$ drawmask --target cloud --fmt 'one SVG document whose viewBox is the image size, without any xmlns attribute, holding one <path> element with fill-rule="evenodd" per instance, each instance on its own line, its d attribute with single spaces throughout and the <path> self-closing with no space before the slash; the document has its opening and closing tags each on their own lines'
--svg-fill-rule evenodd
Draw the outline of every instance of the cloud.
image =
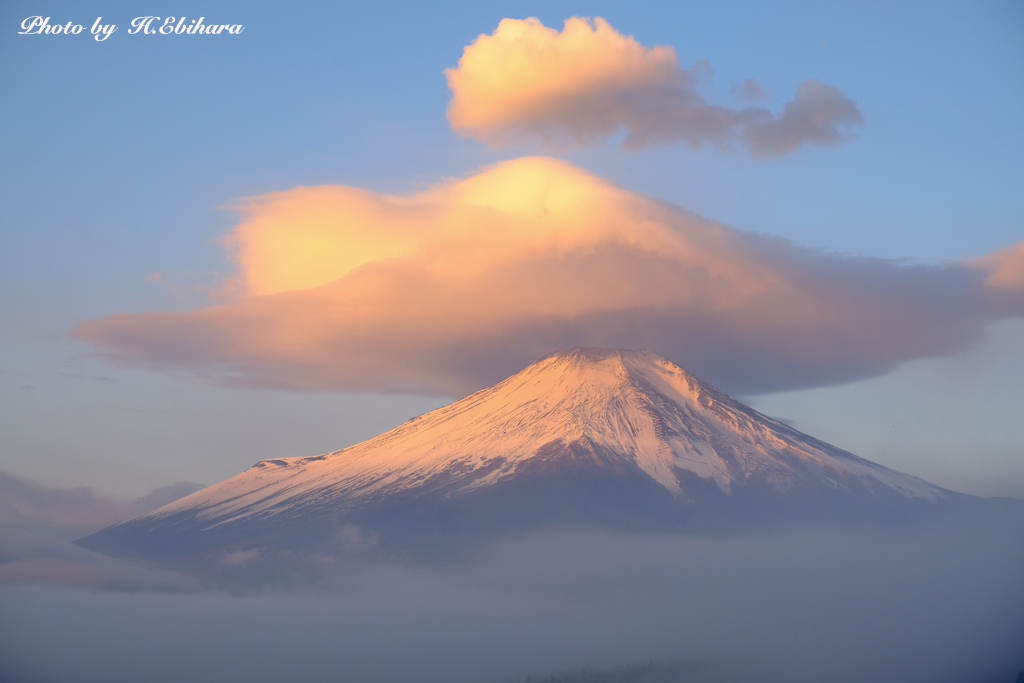
<svg viewBox="0 0 1024 683">
<path fill-rule="evenodd" d="M 82 489 L 47 488 L 4 474 L 0 480 L 0 676 L 4 680 L 62 681 L 82 679 L 110 681 L 335 681 L 446 681 L 523 680 L 581 667 L 616 670 L 629 663 L 683 661 L 692 681 L 748 680 L 800 682 L 1011 680 L 1022 663 L 1024 623 L 1024 547 L 1018 542 L 1024 509 L 1008 500 L 950 510 L 926 521 L 846 527 L 809 525 L 738 536 L 617 534 L 595 528 L 547 529 L 485 545 L 473 553 L 421 565 L 404 556 L 386 562 L 344 553 L 290 558 L 287 572 L 274 578 L 255 549 L 228 552 L 212 575 L 198 577 L 91 553 L 58 539 L 79 532 L 70 514 L 95 509 L 100 498 Z M 358 530 L 346 527 L 340 540 L 361 542 Z M 12 531 L 31 529 L 31 545 L 23 544 Z M 92 517 L 89 527 L 121 519 L 100 515 Z M 174 494 L 166 489 L 142 507 Z"/>
<path fill-rule="evenodd" d="M 768 95 L 757 80 L 753 78 L 749 78 L 744 80 L 741 84 L 734 84 L 731 89 L 732 94 L 739 99 L 746 101 L 757 101 L 767 99 Z"/>
<path fill-rule="evenodd" d="M 0 676 L 3 680 L 136 682 L 141 681 L 384 681 L 418 683 L 545 680 L 563 670 L 604 669 L 603 682 L 626 664 L 683 659 L 692 663 L 681 682 L 756 681 L 767 683 L 930 683 L 936 681 L 1013 681 L 1024 660 L 1024 546 L 1019 542 L 1022 513 L 992 508 L 896 527 L 815 528 L 724 538 L 701 536 L 626 536 L 585 529 L 544 531 L 489 546 L 479 554 L 442 565 L 370 564 L 323 569 L 343 577 L 341 585 L 310 588 L 291 580 L 282 591 L 234 596 L 210 591 L 197 595 L 135 592 L 129 595 L 19 586 L 0 586 Z"/>
<path fill-rule="evenodd" d="M 968 264 L 911 265 L 895 261 L 838 256 L 794 246 L 785 240 L 738 231 L 645 196 L 623 190 L 568 163 L 547 158 L 521 158 L 408 197 L 389 197 L 351 188 L 313 187 L 268 195 L 243 203 L 244 217 L 227 240 L 237 264 L 234 299 L 224 304 L 186 312 L 123 313 L 80 324 L 74 334 L 100 347 L 117 363 L 189 370 L 229 383 L 313 389 L 348 389 L 462 395 L 499 380 L 552 351 L 578 345 L 651 349 L 728 391 L 743 394 L 834 384 L 882 374 L 908 360 L 964 351 L 982 339 L 987 324 L 1024 311 L 1024 287 L 999 287 L 1008 257 Z"/>
<path fill-rule="evenodd" d="M 179 482 L 156 489 L 142 497 L 134 499 L 120 499 L 97 496 L 90 488 L 80 487 L 69 489 L 43 487 L 29 480 L 0 472 L 0 525 L 36 530 L 46 530 L 47 534 L 59 539 L 74 540 L 105 527 L 148 512 L 202 489 L 202 485 L 191 482 Z"/>
<path fill-rule="evenodd" d="M 972 264 L 989 272 L 989 276 L 984 281 L 991 287 L 1009 292 L 1016 292 L 1024 289 L 1024 242 L 1020 242 L 989 255 L 973 260 Z"/>
<path fill-rule="evenodd" d="M 835 87 L 816 80 L 808 80 L 799 85 L 793 100 L 785 104 L 782 114 L 776 117 L 765 110 L 748 110 L 741 115 L 746 120 L 742 130 L 742 135 L 749 148 L 751 155 L 758 158 L 766 158 L 787 154 L 804 143 L 825 146 L 837 144 L 849 138 L 840 128 L 861 124 L 863 120 L 856 104 Z"/>
<path fill-rule="evenodd" d="M 568 18 L 562 32 L 546 27 L 534 17 L 525 20 L 503 19 L 492 35 L 483 34 L 466 47 L 457 67 L 444 71 L 453 95 L 447 113 L 452 128 L 462 135 L 495 145 L 515 145 L 535 140 L 550 148 L 574 148 L 600 144 L 621 130 L 626 132 L 622 145 L 628 149 L 685 142 L 694 148 L 706 143 L 724 148 L 737 141 L 747 145 L 752 156 L 763 158 L 789 153 L 801 144 L 834 145 L 848 138 L 845 131 L 863 121 L 856 104 L 834 87 L 812 79 L 799 85 L 796 95 L 777 117 L 766 109 L 754 107 L 737 110 L 707 103 L 695 90 L 710 66 L 702 62 L 690 70 L 681 69 L 675 49 L 667 46 L 644 47 L 632 37 L 621 34 L 603 19 Z M 736 92 L 744 99 L 758 99 L 766 95 L 755 79 L 748 79 Z"/>
<path fill-rule="evenodd" d="M 139 563 L 119 561 L 75 546 L 71 542 L 105 527 L 153 510 L 203 487 L 190 482 L 179 482 L 158 489 L 138 499 L 110 499 L 97 496 L 88 488 L 46 488 L 26 479 L 0 472 L 0 584 L 60 584 L 128 591 L 147 590 L 179 592 L 198 590 L 198 582 L 170 571 L 150 568 Z"/>
</svg>

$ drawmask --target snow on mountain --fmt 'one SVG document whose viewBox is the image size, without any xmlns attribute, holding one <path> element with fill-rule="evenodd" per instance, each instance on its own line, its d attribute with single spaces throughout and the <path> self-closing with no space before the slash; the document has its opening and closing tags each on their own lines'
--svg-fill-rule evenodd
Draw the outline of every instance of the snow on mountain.
<svg viewBox="0 0 1024 683">
<path fill-rule="evenodd" d="M 243 473 L 150 513 L 150 521 L 187 515 L 205 529 L 243 521 L 284 519 L 313 510 L 336 515 L 361 510 L 404 496 L 454 499 L 532 473 L 569 469 L 619 473 L 640 472 L 681 502 L 689 500 L 695 483 L 712 484 L 725 496 L 749 487 L 783 497 L 795 490 L 824 489 L 861 495 L 894 494 L 907 499 L 940 500 L 947 492 L 920 479 L 885 468 L 805 435 L 734 400 L 650 351 L 577 349 L 548 356 L 510 378 L 449 405 L 413 419 L 368 441 L 331 453 L 309 457 L 264 460 Z"/>
</svg>

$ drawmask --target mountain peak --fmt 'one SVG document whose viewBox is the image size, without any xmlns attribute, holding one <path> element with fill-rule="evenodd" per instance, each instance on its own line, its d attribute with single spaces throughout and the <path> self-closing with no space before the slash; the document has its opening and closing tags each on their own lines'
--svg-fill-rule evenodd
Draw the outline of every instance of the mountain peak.
<svg viewBox="0 0 1024 683">
<path fill-rule="evenodd" d="M 688 392 L 702 389 L 719 393 L 715 390 L 667 359 L 647 350 L 636 350 L 575 347 L 569 350 L 556 352 L 534 363 L 519 373 L 498 384 L 483 390 L 488 391 L 509 383 L 513 384 L 527 377 L 546 375 L 553 377 L 559 375 L 574 378 L 581 382 L 594 384 L 617 385 L 636 380 L 650 372 L 658 373 L 666 378 L 672 377 L 683 381 L 688 386 Z"/>
<path fill-rule="evenodd" d="M 540 489 L 551 500 L 562 500 L 570 488 L 600 491 L 596 505 L 608 507 L 617 490 L 641 491 L 640 498 L 667 500 L 686 507 L 705 501 L 835 500 L 941 500 L 946 492 L 924 481 L 890 470 L 824 443 L 757 412 L 708 385 L 665 358 L 645 350 L 576 348 L 551 354 L 505 380 L 451 404 L 415 418 L 375 438 L 341 450 L 317 456 L 263 460 L 243 473 L 150 513 L 146 526 L 226 530 L 240 524 L 275 524 L 297 519 L 356 518 L 400 504 L 419 510 L 496 496 L 508 502 L 507 491 L 519 491 L 511 507 L 536 505 Z"/>
<path fill-rule="evenodd" d="M 610 361 L 656 364 L 663 363 L 674 365 L 666 359 L 656 354 L 646 350 L 636 350 L 613 348 L 581 347 L 577 346 L 567 350 L 554 352 L 534 363 L 530 367 L 539 366 L 551 361 L 574 364 L 583 366 L 598 364 Z"/>
<path fill-rule="evenodd" d="M 595 422 L 606 421 L 620 415 L 631 401 L 637 406 L 659 403 L 665 406 L 675 403 L 709 408 L 715 402 L 726 401 L 750 411 L 710 385 L 703 382 L 666 358 L 646 350 L 635 350 L 576 347 L 570 350 L 553 353 L 502 382 L 477 393 L 492 397 L 507 395 L 504 403 L 531 403 L 539 399 L 550 404 L 553 400 L 561 411 L 570 410 L 592 414 Z M 542 416 L 546 421 L 554 418 L 559 410 L 553 410 Z"/>
<path fill-rule="evenodd" d="M 249 471 L 174 504 L 180 508 L 201 504 L 205 514 L 234 514 L 254 504 L 260 512 L 282 504 L 298 495 L 328 488 L 339 505 L 357 509 L 363 502 L 398 495 L 440 493 L 449 498 L 485 488 L 530 472 L 581 466 L 579 453 L 588 453 L 586 467 L 598 471 L 633 471 L 652 480 L 676 498 L 688 498 L 696 480 L 727 495 L 753 484 L 779 493 L 803 485 L 864 489 L 891 488 L 913 497 L 933 498 L 939 490 L 927 483 L 887 469 L 813 439 L 760 414 L 701 381 L 667 359 L 646 350 L 577 348 L 549 355 L 503 381 L 449 405 L 413 419 L 384 434 L 354 446 L 320 456 L 267 460 L 256 464 Z"/>
</svg>

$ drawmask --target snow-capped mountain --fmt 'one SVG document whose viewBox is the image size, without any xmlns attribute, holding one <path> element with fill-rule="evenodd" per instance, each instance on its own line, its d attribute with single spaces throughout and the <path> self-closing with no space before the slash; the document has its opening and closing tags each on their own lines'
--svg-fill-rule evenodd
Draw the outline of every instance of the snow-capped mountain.
<svg viewBox="0 0 1024 683">
<path fill-rule="evenodd" d="M 135 519 L 104 530 L 81 542 L 99 550 L 146 553 L 172 547 L 186 550 L 218 547 L 251 539 L 294 538 L 341 524 L 414 528 L 427 519 L 456 528 L 531 525 L 552 521 L 600 522 L 629 517 L 683 517 L 709 505 L 721 510 L 808 507 L 890 506 L 900 502 L 935 503 L 956 495 L 915 477 L 888 469 L 815 439 L 751 409 L 691 375 L 667 359 L 650 352 L 577 348 L 548 356 L 506 380 L 401 425 L 368 441 L 331 453 L 309 457 L 264 460 L 243 473 Z"/>
</svg>

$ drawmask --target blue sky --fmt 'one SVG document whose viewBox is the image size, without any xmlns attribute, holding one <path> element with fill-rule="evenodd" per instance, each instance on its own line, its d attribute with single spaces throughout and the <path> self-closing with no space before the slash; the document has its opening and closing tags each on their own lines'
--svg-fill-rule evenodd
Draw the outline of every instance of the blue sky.
<svg viewBox="0 0 1024 683">
<path fill-rule="evenodd" d="M 698 88 L 707 101 L 735 106 L 730 86 L 754 76 L 771 95 L 765 106 L 778 111 L 800 83 L 812 77 L 836 86 L 856 102 L 865 119 L 854 140 L 835 147 L 806 147 L 774 160 L 750 160 L 745 153 L 679 145 L 623 153 L 614 139 L 604 146 L 557 155 L 625 188 L 661 199 L 743 231 L 772 234 L 825 252 L 939 263 L 981 256 L 1024 239 L 1024 128 L 1024 8 L 1018 3 L 689 3 L 379 3 L 369 6 L 325 4 L 176 3 L 173 8 L 87 1 L 75 3 L 8 2 L 0 10 L 0 216 L 0 468 L 48 484 L 135 495 L 179 479 L 213 483 L 267 457 L 308 455 L 347 446 L 447 401 L 440 398 L 229 388 L 182 373 L 113 366 L 69 334 L 78 323 L 121 312 L 182 311 L 208 305 L 208 294 L 234 269 L 218 241 L 237 221 L 228 207 L 235 199 L 307 185 L 340 184 L 404 195 L 492 163 L 542 151 L 531 145 L 493 149 L 452 132 L 444 114 L 450 95 L 443 75 L 478 34 L 493 32 L 501 19 L 533 16 L 557 29 L 568 16 L 600 16 L 644 45 L 672 45 L 686 68 L 706 58 L 715 74 Z M 966 493 L 1024 496 L 1024 439 L 1015 418 L 1024 406 L 1024 323 L 1018 318 L 997 323 L 977 349 L 951 358 L 915 360 L 889 375 L 845 385 L 748 398 L 755 407 L 858 454 Z M 148 11 L 246 25 L 240 36 L 128 36 L 130 20 Z M 20 21 L 36 13 L 89 26 L 98 15 L 120 27 L 106 42 L 82 36 L 18 36 Z"/>
</svg>

